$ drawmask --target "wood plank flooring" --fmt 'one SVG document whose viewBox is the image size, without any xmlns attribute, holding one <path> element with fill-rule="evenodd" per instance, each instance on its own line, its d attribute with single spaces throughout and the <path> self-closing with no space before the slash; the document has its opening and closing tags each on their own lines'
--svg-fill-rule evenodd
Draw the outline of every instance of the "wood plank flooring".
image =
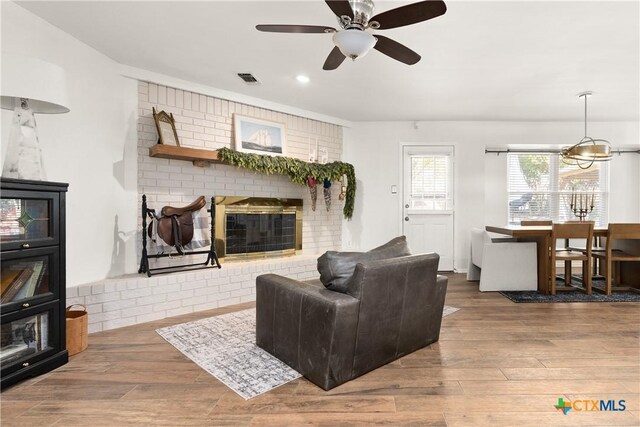
<svg viewBox="0 0 640 427">
<path fill-rule="evenodd" d="M 382 425 L 451 426 L 640 425 L 640 303 L 597 303 L 515 304 L 496 293 L 478 293 L 476 283 L 467 282 L 462 274 L 451 274 L 446 304 L 462 309 L 444 319 L 439 342 L 328 392 L 322 390 L 303 378 L 247 402 L 190 361 L 154 332 L 157 328 L 247 308 L 254 304 L 244 304 L 93 334 L 88 350 L 71 358 L 68 364 L 50 373 L 21 383 L 1 392 L 1 426 L 54 426 L 209 425 L 221 426 Z M 623 412 L 570 412 L 564 416 L 553 407 L 559 397 L 569 400 L 587 399 L 626 400 L 627 410 Z"/>
</svg>

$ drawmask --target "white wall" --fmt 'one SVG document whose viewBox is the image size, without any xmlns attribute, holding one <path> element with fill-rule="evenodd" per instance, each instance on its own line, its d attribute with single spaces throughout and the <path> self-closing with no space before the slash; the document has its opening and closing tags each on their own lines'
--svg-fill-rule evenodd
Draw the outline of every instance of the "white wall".
<svg viewBox="0 0 640 427">
<path fill-rule="evenodd" d="M 137 213 L 137 82 L 119 75 L 118 64 L 50 24 L 13 3 L 3 1 L 1 5 L 2 51 L 34 57 L 59 65 L 66 71 L 70 113 L 59 115 L 40 115 L 36 117 L 48 180 L 70 183 L 67 203 L 67 286 L 73 286 L 133 271 L 136 263 L 135 236 Z M 2 153 L 5 153 L 12 112 L 2 110 Z"/>
<path fill-rule="evenodd" d="M 456 269 L 465 270 L 468 262 L 468 236 L 471 228 L 492 224 L 501 225 L 507 223 L 506 155 L 484 154 L 485 148 L 504 147 L 511 144 L 543 144 L 566 145 L 576 142 L 582 137 L 583 123 L 551 122 L 418 122 L 416 130 L 414 122 L 360 122 L 345 131 L 344 160 L 354 164 L 358 181 L 357 201 L 353 220 L 344 224 L 343 249 L 367 250 L 401 234 L 401 201 L 398 194 L 391 194 L 391 185 L 401 186 L 399 147 L 401 143 L 455 145 L 455 183 L 454 256 Z M 626 154 L 612 159 L 611 176 L 610 221 L 640 221 L 640 181 L 637 171 L 640 166 L 640 155 Z M 638 122 L 619 122 L 597 123 L 590 123 L 590 134 L 596 137 L 606 138 L 616 146 L 640 146 Z"/>
</svg>

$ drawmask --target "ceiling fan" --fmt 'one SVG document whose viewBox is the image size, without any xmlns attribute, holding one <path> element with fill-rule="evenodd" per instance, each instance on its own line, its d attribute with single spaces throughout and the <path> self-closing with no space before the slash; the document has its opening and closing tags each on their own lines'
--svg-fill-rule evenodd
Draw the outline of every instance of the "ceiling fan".
<svg viewBox="0 0 640 427">
<path fill-rule="evenodd" d="M 335 46 L 328 56 L 323 66 L 324 70 L 334 70 L 348 57 L 354 60 L 365 55 L 372 48 L 394 59 L 409 65 L 413 65 L 421 59 L 420 55 L 403 45 L 389 38 L 376 34 L 375 36 L 365 30 L 385 30 L 413 24 L 431 19 L 444 14 L 447 10 L 445 3 L 441 0 L 429 0 L 411 4 L 386 11 L 373 16 L 374 4 L 373 0 L 325 0 L 328 6 L 338 18 L 340 30 L 331 27 L 303 25 L 257 25 L 255 29 L 265 32 L 290 33 L 332 33 Z"/>
</svg>

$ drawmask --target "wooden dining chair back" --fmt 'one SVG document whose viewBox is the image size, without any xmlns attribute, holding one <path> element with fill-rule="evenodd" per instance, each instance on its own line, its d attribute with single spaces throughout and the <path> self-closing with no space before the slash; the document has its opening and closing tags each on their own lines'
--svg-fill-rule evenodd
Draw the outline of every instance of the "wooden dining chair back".
<svg viewBox="0 0 640 427">
<path fill-rule="evenodd" d="M 613 290 L 627 290 L 638 291 L 638 287 L 624 286 L 621 282 L 621 272 L 620 263 L 625 262 L 640 262 L 640 224 L 636 223 L 610 223 L 608 229 L 605 250 L 591 253 L 593 257 L 599 260 L 603 263 L 603 267 L 605 279 L 605 287 L 604 292 L 609 296 Z M 624 245 L 622 241 L 636 240 L 638 246 L 637 251 L 629 252 L 633 249 L 626 249 L 614 248 L 614 246 Z M 617 286 L 613 286 L 614 281 Z"/>
<path fill-rule="evenodd" d="M 565 247 L 570 250 L 575 251 L 580 251 L 586 253 L 586 241 L 578 242 L 571 242 L 570 239 L 565 239 Z M 591 252 L 600 251 L 604 251 L 604 247 L 600 247 L 600 243 L 601 239 L 594 235 L 591 248 Z M 598 262 L 592 262 L 592 278 L 596 276 L 598 272 Z M 573 220 L 570 220 L 562 222 L 566 224 L 579 223 L 585 223 L 586 221 Z M 595 229 L 595 221 L 588 221 L 594 224 Z M 566 265 L 571 262 L 565 262 L 565 268 L 566 270 Z"/>
<path fill-rule="evenodd" d="M 552 295 L 555 295 L 557 290 L 576 290 L 571 286 L 571 261 L 582 261 L 582 280 L 584 288 L 587 294 L 591 295 L 592 289 L 591 262 L 592 254 L 591 250 L 593 238 L 594 222 L 583 222 L 581 223 L 556 223 L 552 225 L 550 256 L 551 272 L 550 276 L 551 284 L 550 290 Z M 586 244 L 586 251 L 577 251 L 565 246 L 559 249 L 557 247 L 557 240 L 564 238 L 565 242 L 569 239 L 584 239 Z M 565 286 L 561 287 L 557 287 L 556 282 L 556 261 L 565 261 Z"/>
<path fill-rule="evenodd" d="M 550 226 L 553 224 L 552 220 L 522 220 L 520 223 L 521 226 Z"/>
</svg>

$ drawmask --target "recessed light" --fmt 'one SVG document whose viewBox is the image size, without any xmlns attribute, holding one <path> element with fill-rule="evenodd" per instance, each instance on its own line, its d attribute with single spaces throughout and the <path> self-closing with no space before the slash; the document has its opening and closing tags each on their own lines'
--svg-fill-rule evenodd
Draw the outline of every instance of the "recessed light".
<svg viewBox="0 0 640 427">
<path fill-rule="evenodd" d="M 309 83 L 310 79 L 308 76 L 304 75 L 300 75 L 296 76 L 297 81 L 304 84 Z"/>
</svg>

